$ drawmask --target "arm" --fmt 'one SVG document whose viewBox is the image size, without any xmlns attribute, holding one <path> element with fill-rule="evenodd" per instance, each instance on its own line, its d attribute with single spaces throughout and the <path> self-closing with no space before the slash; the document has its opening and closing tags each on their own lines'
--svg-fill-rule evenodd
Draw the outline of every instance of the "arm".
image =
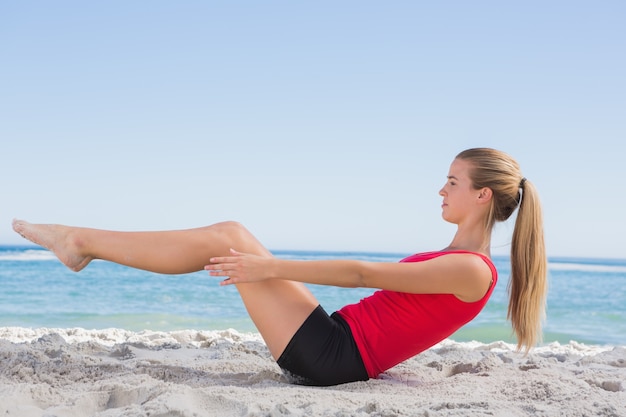
<svg viewBox="0 0 626 417">
<path fill-rule="evenodd" d="M 412 293 L 443 293 L 452 294 L 464 301 L 476 301 L 485 294 L 491 283 L 491 271 L 484 261 L 472 254 L 451 254 L 416 263 L 383 263 L 346 260 L 311 261 L 290 261 L 245 254 L 232 251 L 233 256 L 212 258 L 212 264 L 205 267 L 211 275 L 229 277 L 221 283 L 226 285 L 270 279 L 283 279 L 314 284 L 344 287 L 362 287 L 384 289 Z"/>
</svg>

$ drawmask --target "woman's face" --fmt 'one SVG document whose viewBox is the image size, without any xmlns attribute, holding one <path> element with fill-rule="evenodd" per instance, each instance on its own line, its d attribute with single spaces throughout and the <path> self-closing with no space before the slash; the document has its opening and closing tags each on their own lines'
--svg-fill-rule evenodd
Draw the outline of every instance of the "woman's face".
<svg viewBox="0 0 626 417">
<path fill-rule="evenodd" d="M 443 197 L 442 208 L 442 216 L 445 220 L 454 224 L 459 224 L 468 214 L 474 206 L 473 202 L 479 195 L 481 190 L 475 190 L 469 177 L 471 165 L 468 161 L 461 159 L 455 159 L 452 163 L 449 170 L 446 183 L 438 193 Z"/>
</svg>

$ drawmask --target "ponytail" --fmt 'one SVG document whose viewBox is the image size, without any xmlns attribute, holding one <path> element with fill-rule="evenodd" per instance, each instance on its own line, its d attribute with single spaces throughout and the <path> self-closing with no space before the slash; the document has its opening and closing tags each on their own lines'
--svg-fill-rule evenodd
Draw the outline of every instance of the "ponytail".
<svg viewBox="0 0 626 417">
<path fill-rule="evenodd" d="M 545 249 L 541 208 L 537 192 L 532 183 L 522 178 L 521 187 L 521 199 L 512 237 L 511 252 L 511 275 L 508 287 L 509 299 L 507 318 L 511 320 L 512 327 L 517 337 L 517 346 L 520 350 L 524 345 L 526 352 L 537 343 L 541 341 L 541 323 L 545 316 L 545 302 L 547 291 L 547 261 Z"/>
</svg>

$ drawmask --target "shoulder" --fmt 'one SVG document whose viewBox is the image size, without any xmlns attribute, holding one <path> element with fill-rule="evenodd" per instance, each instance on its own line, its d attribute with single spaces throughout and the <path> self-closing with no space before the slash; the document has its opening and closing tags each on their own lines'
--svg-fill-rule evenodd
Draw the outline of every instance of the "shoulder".
<svg viewBox="0 0 626 417">
<path fill-rule="evenodd" d="M 426 252 L 416 254 L 404 259 L 400 262 L 420 262 L 437 259 L 443 263 L 459 264 L 467 266 L 474 266 L 479 268 L 496 269 L 492 262 L 490 256 L 479 252 L 464 250 L 443 250 L 441 251 Z"/>
<path fill-rule="evenodd" d="M 446 256 L 440 258 L 449 260 L 451 262 L 457 263 L 471 269 L 475 270 L 490 271 L 493 264 L 491 260 L 488 256 L 481 253 L 476 252 L 460 251 L 453 251 L 449 252 L 443 252 Z"/>
<path fill-rule="evenodd" d="M 413 258 L 410 262 L 420 263 L 435 268 L 444 270 L 448 272 L 463 272 L 464 274 L 476 272 L 479 273 L 486 273 L 490 276 L 491 264 L 490 259 L 485 255 L 476 252 L 460 251 L 443 251 L 439 252 L 431 252 L 419 257 Z"/>
<path fill-rule="evenodd" d="M 496 270 L 490 258 L 486 255 L 481 253 L 462 250 L 452 250 L 450 251 L 438 251 L 418 253 L 405 258 L 400 261 L 402 263 L 422 263 L 425 265 L 436 266 L 439 268 L 460 268 L 465 272 L 485 272 L 489 275 Z"/>
<path fill-rule="evenodd" d="M 495 268 L 489 257 L 480 253 L 459 251 L 461 252 L 448 252 L 443 256 L 431 259 L 432 262 L 441 264 L 441 267 L 447 269 L 453 276 L 457 276 L 459 280 L 458 291 L 454 294 L 461 300 L 467 302 L 474 302 L 483 298 L 490 288 L 496 278 L 496 273 Z"/>
</svg>

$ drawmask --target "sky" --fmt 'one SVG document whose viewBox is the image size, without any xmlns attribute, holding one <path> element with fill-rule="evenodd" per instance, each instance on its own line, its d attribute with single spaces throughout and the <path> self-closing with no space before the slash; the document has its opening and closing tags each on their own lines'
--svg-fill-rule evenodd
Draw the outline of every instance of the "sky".
<svg viewBox="0 0 626 417">
<path fill-rule="evenodd" d="M 626 258 L 623 238 L 626 234 L 626 3 L 619 1 L 549 1 L 510 2 L 490 1 L 148 1 L 32 1 L 0 2 L 0 244 L 27 243 L 10 229 L 12 218 L 121 230 L 166 230 L 201 226 L 225 220 L 240 220 L 271 250 L 369 251 L 407 253 L 444 248 L 456 230 L 441 219 L 441 189 L 455 154 L 467 148 L 488 145 L 514 155 L 526 177 L 536 185 L 543 205 L 548 256 Z M 512 222 L 499 225 L 493 237 L 493 254 L 508 254 Z"/>
</svg>

